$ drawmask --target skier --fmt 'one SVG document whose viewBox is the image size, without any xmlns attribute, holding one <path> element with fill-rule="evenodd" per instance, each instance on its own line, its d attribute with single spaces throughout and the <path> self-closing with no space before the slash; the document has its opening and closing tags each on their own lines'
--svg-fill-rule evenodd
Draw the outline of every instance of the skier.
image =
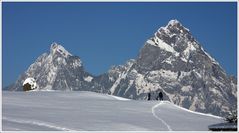
<svg viewBox="0 0 239 133">
<path fill-rule="evenodd" d="M 163 93 L 161 92 L 160 91 L 158 96 L 160 101 L 164 100 L 163 99 Z"/>
</svg>

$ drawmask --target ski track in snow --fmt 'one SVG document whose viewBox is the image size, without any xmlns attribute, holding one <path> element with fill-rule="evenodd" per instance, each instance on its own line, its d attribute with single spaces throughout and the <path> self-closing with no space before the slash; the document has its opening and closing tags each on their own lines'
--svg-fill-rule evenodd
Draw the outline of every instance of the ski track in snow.
<svg viewBox="0 0 239 133">
<path fill-rule="evenodd" d="M 8 117 L 4 117 L 1 119 L 7 121 L 12 122 L 24 124 L 27 124 L 39 126 L 44 127 L 50 128 L 62 131 L 76 131 L 68 128 L 57 126 L 57 125 L 44 122 L 35 121 L 31 120 L 27 120 L 13 119 Z"/>
<path fill-rule="evenodd" d="M 172 131 L 171 127 L 166 123 L 163 119 L 156 115 L 155 110 L 157 108 L 163 103 L 161 101 L 160 103 L 153 106 L 152 109 L 152 113 L 155 118 L 159 120 L 167 127 L 169 131 Z"/>
</svg>

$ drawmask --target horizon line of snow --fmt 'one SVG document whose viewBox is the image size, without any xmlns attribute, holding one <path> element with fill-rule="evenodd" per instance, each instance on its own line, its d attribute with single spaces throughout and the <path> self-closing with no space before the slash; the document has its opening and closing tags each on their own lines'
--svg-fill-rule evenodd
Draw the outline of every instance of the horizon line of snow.
<svg viewBox="0 0 239 133">
<path fill-rule="evenodd" d="M 117 96 L 113 95 L 107 95 L 109 96 L 116 99 L 116 100 L 125 101 L 130 101 L 132 99 L 129 99 Z"/>
<path fill-rule="evenodd" d="M 190 110 L 179 106 L 178 105 L 172 104 L 174 106 L 185 111 L 196 114 L 201 115 L 212 117 L 222 119 L 224 118 L 222 117 L 210 114 L 203 113 Z M 165 103 L 163 104 L 167 103 L 171 103 L 170 104 L 172 103 L 169 101 L 163 101 L 162 104 Z"/>
</svg>

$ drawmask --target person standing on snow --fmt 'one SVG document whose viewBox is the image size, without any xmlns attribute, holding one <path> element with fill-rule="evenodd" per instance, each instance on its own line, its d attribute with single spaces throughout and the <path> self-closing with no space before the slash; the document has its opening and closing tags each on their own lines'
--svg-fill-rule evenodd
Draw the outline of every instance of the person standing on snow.
<svg viewBox="0 0 239 133">
<path fill-rule="evenodd" d="M 161 92 L 160 91 L 158 96 L 160 101 L 164 100 L 163 99 L 163 93 Z"/>
<path fill-rule="evenodd" d="M 151 98 L 151 95 L 149 91 L 148 96 L 148 100 L 152 99 Z"/>
</svg>

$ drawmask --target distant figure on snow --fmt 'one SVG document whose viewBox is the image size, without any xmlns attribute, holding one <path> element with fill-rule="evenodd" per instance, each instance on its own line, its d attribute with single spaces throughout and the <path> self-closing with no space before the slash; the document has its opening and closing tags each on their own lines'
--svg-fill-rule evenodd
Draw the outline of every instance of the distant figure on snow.
<svg viewBox="0 0 239 133">
<path fill-rule="evenodd" d="M 152 99 L 151 98 L 151 95 L 152 94 L 148 93 L 148 100 Z"/>
<path fill-rule="evenodd" d="M 160 91 L 158 96 L 160 101 L 164 100 L 163 99 L 163 93 L 161 92 Z"/>
</svg>

